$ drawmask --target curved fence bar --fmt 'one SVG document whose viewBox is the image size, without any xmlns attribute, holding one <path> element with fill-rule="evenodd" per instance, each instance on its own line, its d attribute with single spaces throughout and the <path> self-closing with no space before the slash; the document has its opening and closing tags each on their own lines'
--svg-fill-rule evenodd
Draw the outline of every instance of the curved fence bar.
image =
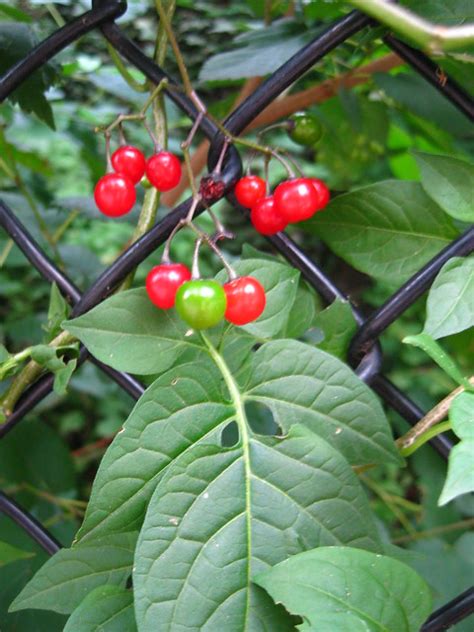
<svg viewBox="0 0 474 632">
<path fill-rule="evenodd" d="M 420 632 L 441 632 L 450 628 L 457 623 L 474 613 L 474 587 L 471 587 L 463 593 L 434 612 L 422 627 Z"/>
</svg>

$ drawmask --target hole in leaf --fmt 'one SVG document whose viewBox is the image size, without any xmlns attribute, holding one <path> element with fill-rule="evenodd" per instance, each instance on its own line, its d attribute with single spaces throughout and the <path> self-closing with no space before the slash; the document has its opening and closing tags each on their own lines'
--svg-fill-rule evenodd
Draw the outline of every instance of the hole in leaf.
<svg viewBox="0 0 474 632">
<path fill-rule="evenodd" d="M 282 434 L 281 429 L 275 421 L 272 411 L 266 406 L 257 402 L 247 402 L 245 405 L 245 411 L 252 431 L 258 434 L 272 436 Z"/>
<path fill-rule="evenodd" d="M 221 434 L 221 443 L 222 447 L 229 448 L 235 446 L 240 440 L 238 426 L 235 421 L 232 421 L 224 428 Z"/>
</svg>

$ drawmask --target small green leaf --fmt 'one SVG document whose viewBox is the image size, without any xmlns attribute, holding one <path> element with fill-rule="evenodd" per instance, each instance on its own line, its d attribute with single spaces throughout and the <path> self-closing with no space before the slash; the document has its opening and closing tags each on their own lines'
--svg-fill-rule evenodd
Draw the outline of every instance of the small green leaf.
<svg viewBox="0 0 474 632">
<path fill-rule="evenodd" d="M 313 324 L 323 331 L 324 339 L 316 345 L 321 349 L 343 360 L 345 359 L 350 342 L 357 328 L 357 325 L 349 302 L 337 298 L 331 305 L 321 312 L 317 314 Z"/>
<path fill-rule="evenodd" d="M 431 610 L 430 590 L 422 578 L 413 570 L 398 560 L 349 547 L 325 547 L 298 554 L 280 563 L 256 578 L 256 583 L 264 588 L 276 602 L 281 603 L 293 614 L 303 617 L 305 623 L 301 630 L 317 630 L 321 632 L 377 632 L 418 632 Z"/>
<path fill-rule="evenodd" d="M 60 324 L 69 316 L 70 307 L 60 292 L 56 284 L 54 282 L 51 287 L 49 308 L 48 309 L 48 321 L 46 331 L 49 333 L 50 339 L 54 338 L 61 330 Z"/>
<path fill-rule="evenodd" d="M 323 213 L 319 213 L 303 227 L 321 237 L 335 253 L 357 269 L 379 280 L 399 284 L 405 281 L 458 235 L 450 218 L 428 197 L 419 183 L 406 181 L 385 181 L 370 185 L 336 197 L 329 204 Z"/>
<path fill-rule="evenodd" d="M 243 330 L 257 337 L 268 338 L 277 334 L 286 324 L 294 304 L 298 287 L 299 272 L 290 266 L 274 259 L 272 261 L 263 259 L 245 259 L 235 263 L 233 267 L 239 276 L 254 276 L 264 287 L 266 294 L 266 306 L 264 311 L 257 321 L 244 326 Z M 226 274 L 223 272 L 217 275 L 217 280 L 223 282 Z"/>
<path fill-rule="evenodd" d="M 11 356 L 11 355 L 3 344 L 0 344 L 0 363 L 2 363 L 8 360 Z"/>
<path fill-rule="evenodd" d="M 408 336 L 403 339 L 403 342 L 420 348 L 432 358 L 454 381 L 470 390 L 472 387 L 468 380 L 463 375 L 456 364 L 437 342 L 427 333 L 420 333 L 420 334 Z"/>
<path fill-rule="evenodd" d="M 159 310 L 151 303 L 144 288 L 125 291 L 112 296 L 87 313 L 77 318 L 64 322 L 63 326 L 80 340 L 96 358 L 118 370 L 123 370 L 138 374 L 154 374 L 162 372 L 171 367 L 184 351 L 191 348 L 201 350 L 202 346 L 197 334 L 187 335 L 187 327 L 179 318 L 174 310 Z"/>
<path fill-rule="evenodd" d="M 3 566 L 15 561 L 29 558 L 34 556 L 35 554 L 31 552 L 25 551 L 13 546 L 6 542 L 0 541 L 0 566 Z"/>
<path fill-rule="evenodd" d="M 453 257 L 441 268 L 429 292 L 427 303 L 427 317 L 423 331 L 437 339 L 462 331 L 474 326 L 474 256 L 464 258 L 460 257 Z"/>
<path fill-rule="evenodd" d="M 53 385 L 53 389 L 55 393 L 59 396 L 65 395 L 67 391 L 67 387 L 77 365 L 77 359 L 70 359 L 61 369 L 55 371 L 55 376 Z"/>
<path fill-rule="evenodd" d="M 421 183 L 427 194 L 446 212 L 453 217 L 465 222 L 474 222 L 474 165 L 457 158 L 416 152 L 415 157 L 421 172 Z"/>
<path fill-rule="evenodd" d="M 243 431 L 238 446 L 225 451 L 217 442 L 197 445 L 175 460 L 157 486 L 149 506 L 137 546 L 134 571 L 135 607 L 139 628 L 145 632 L 155 630 L 157 620 L 164 629 L 177 629 L 185 624 L 188 630 L 262 629 L 287 631 L 294 629 L 291 621 L 279 621 L 277 608 L 273 607 L 264 593 L 251 584 L 251 578 L 263 570 L 300 551 L 338 541 L 378 551 L 382 549 L 366 511 L 367 503 L 357 480 L 346 461 L 329 444 L 304 428 L 295 425 L 285 438 L 246 437 Z"/>
<path fill-rule="evenodd" d="M 94 588 L 108 584 L 116 584 L 123 587 L 131 572 L 134 551 L 137 534 L 124 533 L 109 536 L 103 540 L 95 540 L 88 545 L 78 546 L 61 550 L 46 562 L 16 598 L 10 607 L 10 611 L 32 608 L 50 610 L 66 614 L 71 613 Z"/>
<path fill-rule="evenodd" d="M 114 585 L 103 585 L 91 591 L 73 612 L 64 628 L 64 632 L 136 632 L 136 627 L 133 604 L 133 592 Z"/>
<path fill-rule="evenodd" d="M 474 393 L 462 392 L 452 401 L 449 411 L 449 416 L 454 433 L 461 439 L 474 439 Z"/>
<path fill-rule="evenodd" d="M 454 446 L 449 454 L 448 465 L 448 471 L 446 480 L 438 502 L 438 506 L 442 506 L 459 496 L 474 491 L 474 439 L 463 439 L 461 442 Z"/>
</svg>

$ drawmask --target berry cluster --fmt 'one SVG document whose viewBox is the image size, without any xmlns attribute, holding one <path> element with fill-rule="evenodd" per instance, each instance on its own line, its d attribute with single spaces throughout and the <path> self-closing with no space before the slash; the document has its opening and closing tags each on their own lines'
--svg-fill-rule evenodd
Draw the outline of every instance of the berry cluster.
<svg viewBox="0 0 474 632">
<path fill-rule="evenodd" d="M 145 175 L 151 185 L 162 192 L 172 189 L 179 183 L 181 176 L 181 165 L 179 159 L 172 153 L 162 150 L 155 153 L 147 159 L 139 149 L 130 145 L 122 145 L 111 156 L 111 168 L 114 170 L 99 179 L 94 190 L 94 196 L 97 206 L 102 213 L 110 217 L 119 217 L 129 212 L 134 206 L 136 199 L 135 185 L 139 183 Z"/>
<path fill-rule="evenodd" d="M 324 182 L 316 178 L 291 178 L 279 184 L 272 195 L 266 195 L 267 186 L 263 179 L 254 175 L 246 175 L 237 182 L 234 191 L 237 201 L 243 206 L 251 209 L 250 218 L 253 225 L 258 232 L 264 235 L 272 235 L 286 228 L 289 223 L 301 222 L 310 218 L 318 211 L 322 210 L 329 202 L 330 194 L 328 189 Z"/>
<path fill-rule="evenodd" d="M 146 290 L 151 301 L 158 307 L 162 309 L 169 309 L 175 306 L 180 317 L 193 329 L 205 329 L 215 326 L 224 318 L 229 322 L 239 326 L 247 324 L 257 319 L 263 312 L 266 302 L 265 290 L 256 278 L 249 276 L 235 278 L 222 286 L 215 280 L 192 279 L 190 270 L 182 263 L 163 263 L 153 268 L 148 274 L 146 281 Z"/>
</svg>

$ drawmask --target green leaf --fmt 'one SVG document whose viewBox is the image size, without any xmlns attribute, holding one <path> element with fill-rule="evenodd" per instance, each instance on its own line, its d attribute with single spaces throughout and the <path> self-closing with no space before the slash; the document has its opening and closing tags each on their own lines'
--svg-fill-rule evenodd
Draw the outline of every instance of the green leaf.
<svg viewBox="0 0 474 632">
<path fill-rule="evenodd" d="M 281 332 L 281 337 L 290 338 L 299 338 L 311 327 L 314 321 L 319 302 L 317 297 L 313 290 L 307 286 L 305 282 L 300 280 L 296 294 L 295 301 L 290 312 L 285 326 Z"/>
<path fill-rule="evenodd" d="M 456 364 L 447 354 L 439 344 L 427 333 L 420 333 L 420 334 L 404 337 L 403 342 L 420 348 L 432 358 L 454 381 L 470 390 L 472 387 L 468 380 L 463 375 Z"/>
<path fill-rule="evenodd" d="M 222 373 L 204 353 L 198 361 L 177 366 L 161 376 L 145 391 L 102 460 L 92 491 L 90 502 L 78 538 L 90 538 L 107 533 L 140 528 L 146 507 L 160 477 L 173 460 L 196 444 L 220 433 L 235 418 L 236 410 L 222 390 Z M 339 360 L 308 345 L 292 341 L 276 341 L 264 344 L 257 352 L 247 356 L 243 367 L 239 363 L 234 378 L 239 380 L 239 391 L 245 400 L 259 402 L 272 411 L 277 422 L 286 433 L 296 423 L 304 424 L 342 452 L 351 463 L 400 462 L 383 410 L 372 392 Z M 216 355 L 220 363 L 223 357 Z"/>
<path fill-rule="evenodd" d="M 123 587 L 131 572 L 136 536 L 133 532 L 109 536 L 103 540 L 97 540 L 87 546 L 78 546 L 67 549 L 62 549 L 46 562 L 16 598 L 10 607 L 10 611 L 32 608 L 50 610 L 66 614 L 71 613 L 93 589 L 108 584 L 116 584 Z"/>
<path fill-rule="evenodd" d="M 293 308 L 298 287 L 299 273 L 295 268 L 274 259 L 272 261 L 261 259 L 245 259 L 235 263 L 233 266 L 239 276 L 254 276 L 264 287 L 266 294 L 266 306 L 264 311 L 257 321 L 244 326 L 243 330 L 257 337 L 268 338 L 277 334 L 286 324 Z M 226 277 L 224 271 L 215 277 L 223 283 Z"/>
<path fill-rule="evenodd" d="M 48 310 L 48 321 L 46 331 L 49 333 L 50 339 L 54 338 L 61 330 L 60 324 L 68 317 L 70 310 L 70 306 L 60 292 L 56 284 L 54 282 L 51 287 L 49 307 Z"/>
<path fill-rule="evenodd" d="M 199 77 L 200 81 L 239 79 L 246 77 L 263 76 L 275 70 L 315 36 L 318 31 L 308 29 L 290 20 L 281 20 L 275 23 L 239 36 L 235 40 L 236 45 L 245 44 L 230 51 L 217 54 L 209 58 L 202 66 Z"/>
<path fill-rule="evenodd" d="M 416 152 L 415 157 L 421 172 L 421 183 L 427 194 L 445 211 L 454 218 L 467 222 L 474 222 L 474 165 L 460 159 L 446 156 L 433 155 L 420 152 Z"/>
<path fill-rule="evenodd" d="M 174 310 L 159 310 L 150 301 L 144 288 L 125 291 L 112 296 L 82 316 L 63 323 L 63 327 L 79 339 L 96 358 L 118 370 L 128 371 L 137 374 L 154 374 L 162 372 L 172 366 L 184 351 L 191 348 L 202 349 L 198 334 L 187 335 L 187 327 L 178 317 Z"/>
<path fill-rule="evenodd" d="M 58 396 L 62 396 L 66 394 L 68 385 L 71 378 L 77 365 L 77 359 L 72 359 L 65 364 L 61 369 L 55 371 L 55 376 L 53 386 L 53 390 Z"/>
<path fill-rule="evenodd" d="M 474 393 L 462 392 L 453 399 L 449 411 L 449 416 L 453 431 L 460 439 L 474 439 Z"/>
<path fill-rule="evenodd" d="M 44 94 L 55 79 L 55 71 L 50 63 L 44 65 L 25 81 L 8 97 L 12 103 L 18 103 L 23 110 L 28 113 L 33 112 L 50 127 L 54 130 L 54 121 L 52 109 Z M 22 23 L 0 22 L 0 49 L 3 53 L 0 57 L 0 73 L 4 72 L 21 59 L 38 43 L 33 30 L 29 25 Z"/>
<path fill-rule="evenodd" d="M 451 221 L 426 194 L 419 183 L 406 181 L 386 181 L 370 185 L 336 197 L 330 203 L 324 213 L 319 213 L 305 225 L 309 231 L 321 237 L 335 253 L 357 269 L 379 280 L 399 284 L 405 281 L 458 235 Z"/>
<path fill-rule="evenodd" d="M 105 585 L 92 590 L 73 612 L 64 628 L 64 632 L 136 632 L 136 628 L 133 604 L 133 592 L 114 585 Z"/>
<path fill-rule="evenodd" d="M 0 541 L 0 566 L 4 566 L 10 563 L 15 561 L 29 558 L 35 555 L 34 553 L 22 550 L 3 541 Z"/>
<path fill-rule="evenodd" d="M 474 326 L 474 256 L 464 257 L 454 257 L 445 263 L 438 274 L 429 292 L 427 303 L 427 317 L 423 331 L 437 339 L 462 331 Z"/>
<path fill-rule="evenodd" d="M 366 632 L 419 632 L 420 627 L 431 612 L 431 598 L 429 588 L 418 574 L 400 561 L 365 551 L 344 547 L 326 547 L 298 554 L 260 575 L 256 580 L 257 584 L 265 588 L 276 602 L 281 602 L 291 613 L 303 617 L 305 623 L 301 630 L 317 630 L 321 632 Z"/>
<path fill-rule="evenodd" d="M 345 359 L 350 342 L 357 328 L 357 325 L 349 302 L 337 298 L 331 305 L 321 312 L 317 314 L 314 320 L 314 325 L 323 331 L 324 339 L 317 346 L 321 349 L 341 359 Z"/>
<path fill-rule="evenodd" d="M 367 521 L 368 503 L 353 472 L 345 460 L 324 441 L 303 427 L 294 426 L 286 438 L 267 438 L 248 435 L 245 418 L 241 417 L 238 422 L 241 433 L 239 445 L 225 451 L 219 443 L 198 444 L 174 461 L 157 486 L 149 506 L 137 546 L 134 570 L 135 607 L 138 626 L 144 632 L 156 629 L 156 621 L 160 621 L 163 629 L 176 629 L 185 625 L 188 630 L 241 630 L 248 629 L 293 630 L 291 621 L 280 621 L 267 596 L 250 582 L 255 575 L 293 554 L 317 546 L 340 543 L 350 544 L 378 551 L 381 546 L 371 521 Z"/>
<path fill-rule="evenodd" d="M 11 355 L 3 344 L 0 344 L 0 363 L 6 362 L 11 356 Z"/>
<path fill-rule="evenodd" d="M 296 341 L 284 340 L 264 344 L 254 355 L 252 374 L 246 386 L 246 399 L 262 403 L 271 410 L 278 425 L 286 432 L 295 421 L 304 425 L 336 447 L 351 464 L 400 462 L 383 410 L 374 394 L 363 382 L 358 379 L 349 367 L 334 357 L 320 350 Z"/>
<path fill-rule="evenodd" d="M 460 443 L 454 446 L 449 454 L 447 478 L 438 502 L 438 506 L 442 506 L 459 496 L 474 491 L 474 439 L 463 439 Z"/>
</svg>

